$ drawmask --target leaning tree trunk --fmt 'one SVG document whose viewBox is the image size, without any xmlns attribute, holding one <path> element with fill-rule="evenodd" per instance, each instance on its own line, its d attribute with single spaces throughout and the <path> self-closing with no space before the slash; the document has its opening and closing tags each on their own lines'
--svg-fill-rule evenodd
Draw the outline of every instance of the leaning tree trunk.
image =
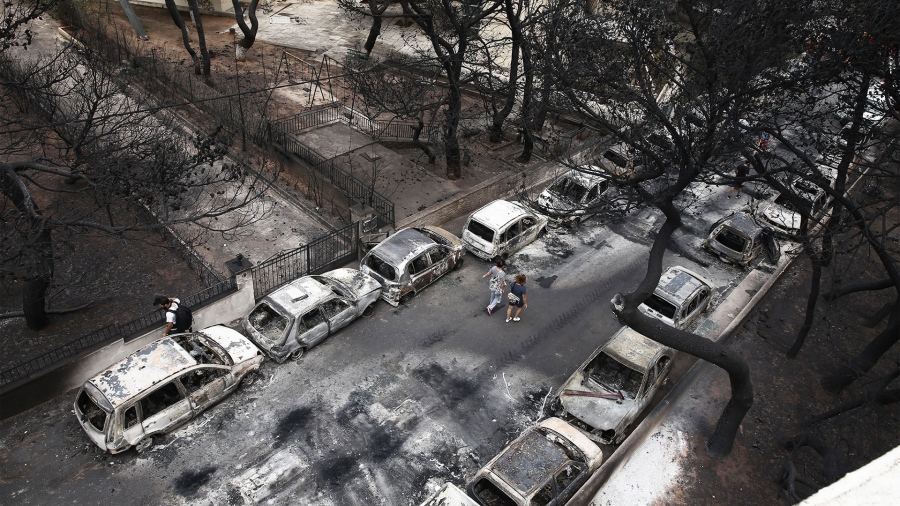
<svg viewBox="0 0 900 506">
<path fill-rule="evenodd" d="M 521 48 L 524 81 L 522 105 L 521 109 L 522 135 L 523 151 L 516 161 L 523 163 L 528 163 L 531 159 L 533 153 L 534 143 L 532 131 L 533 129 L 533 111 L 534 85 L 534 67 L 531 55 L 530 47 L 527 40 L 524 40 Z"/>
<path fill-rule="evenodd" d="M 181 32 L 183 45 L 191 57 L 194 65 L 195 73 L 200 75 L 201 71 L 201 65 L 197 54 L 190 45 L 188 30 L 179 12 L 174 0 L 165 0 L 166 7 L 173 21 L 179 28 Z"/>
<path fill-rule="evenodd" d="M 489 128 L 489 140 L 493 143 L 498 143 L 502 140 L 503 126 L 514 107 L 518 90 L 517 84 L 519 67 L 519 53 L 523 37 L 518 14 L 513 7 L 513 0 L 504 0 L 504 6 L 511 33 L 511 59 L 509 69 L 509 78 L 506 96 L 503 107 L 496 111 L 492 118 L 492 122 Z"/>
<path fill-rule="evenodd" d="M 838 394 L 849 385 L 868 372 L 884 354 L 888 352 L 900 339 L 900 303 L 900 299 L 895 303 L 890 319 L 885 329 L 862 350 L 858 355 L 839 367 L 835 372 L 823 378 L 820 383 L 825 390 L 833 394 Z"/>
<path fill-rule="evenodd" d="M 748 363 L 732 350 L 720 344 L 694 334 L 663 325 L 657 320 L 644 315 L 638 310 L 638 306 L 652 294 L 662 274 L 662 261 L 668 244 L 674 232 L 681 224 L 680 214 L 672 202 L 673 197 L 669 196 L 657 205 L 667 218 L 655 239 L 649 255 L 647 273 L 635 291 L 627 295 L 617 294 L 612 302 L 612 308 L 620 322 L 631 327 L 638 332 L 664 345 L 700 358 L 720 367 L 728 373 L 732 395 L 720 416 L 714 432 L 707 441 L 707 450 L 712 456 L 723 457 L 729 455 L 742 420 L 753 404 L 753 392 Z M 679 193 L 682 188 L 670 195 Z"/>
<path fill-rule="evenodd" d="M 26 276 L 22 296 L 22 304 L 27 326 L 32 330 L 40 330 L 47 326 L 46 295 L 54 275 L 54 262 L 52 250 L 52 237 L 50 229 L 45 226 L 44 219 L 39 208 L 32 198 L 28 189 L 12 168 L 7 168 L 0 178 L 0 190 L 23 215 L 29 217 L 29 232 L 24 241 L 33 261 Z"/>
<path fill-rule="evenodd" d="M 372 19 L 372 23 L 366 40 L 364 44 L 364 48 L 367 56 L 370 56 L 379 36 L 380 36 L 383 23 L 383 14 L 392 3 L 391 1 L 385 1 L 379 5 L 378 0 L 368 0 L 369 9 Z"/>
<path fill-rule="evenodd" d="M 822 271 L 822 264 L 820 260 L 813 251 L 808 251 L 810 259 L 812 263 L 812 276 L 811 285 L 808 296 L 805 318 L 803 323 L 799 330 L 794 343 L 786 355 L 789 359 L 795 359 L 798 355 L 812 327 L 814 320 L 816 306 L 820 291 L 820 286 Z"/>
<path fill-rule="evenodd" d="M 205 33 L 203 29 L 201 16 L 199 9 L 198 0 L 188 0 L 191 15 L 197 31 L 198 43 L 201 55 L 201 63 L 200 72 L 204 76 L 210 76 L 210 59 L 205 40 Z"/>
<path fill-rule="evenodd" d="M 417 124 L 413 131 L 412 140 L 413 144 L 423 151 L 423 152 L 428 158 L 428 164 L 434 164 L 437 156 L 433 148 L 419 138 L 424 128 L 424 121 L 421 114 L 418 119 Z"/>
<path fill-rule="evenodd" d="M 259 0 L 252 0 L 248 7 L 248 15 L 251 25 L 248 27 L 244 20 L 243 10 L 240 4 L 239 0 L 232 0 L 236 22 L 244 37 L 238 41 L 235 46 L 235 60 L 244 62 L 246 53 L 254 45 L 259 25 L 256 12 Z"/>
<path fill-rule="evenodd" d="M 445 114 L 445 129 L 444 134 L 445 152 L 445 156 L 447 176 L 448 180 L 458 180 L 461 176 L 461 151 L 458 138 L 458 129 L 461 112 L 461 92 L 459 88 L 458 78 L 459 74 L 457 74 L 457 79 L 450 82 L 450 87 Z"/>
</svg>

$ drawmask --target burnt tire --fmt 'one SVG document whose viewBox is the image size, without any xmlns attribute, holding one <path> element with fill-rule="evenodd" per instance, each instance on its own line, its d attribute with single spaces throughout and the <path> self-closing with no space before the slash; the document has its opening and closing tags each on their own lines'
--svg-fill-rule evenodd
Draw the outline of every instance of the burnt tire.
<svg viewBox="0 0 900 506">
<path fill-rule="evenodd" d="M 366 317 L 367 318 L 373 316 L 375 311 L 375 304 L 373 303 L 366 307 L 361 314 L 362 317 Z"/>
<path fill-rule="evenodd" d="M 153 437 L 146 437 L 133 446 L 138 454 L 142 453 L 147 450 L 151 448 L 153 441 Z"/>
<path fill-rule="evenodd" d="M 289 355 L 290 360 L 295 361 L 299 360 L 304 355 L 306 351 L 306 347 L 300 347 Z"/>
<path fill-rule="evenodd" d="M 455 263 L 452 269 L 453 271 L 459 270 L 462 266 L 464 262 L 464 257 L 460 257 Z"/>
<path fill-rule="evenodd" d="M 405 294 L 399 299 L 399 303 L 402 305 L 403 304 L 407 304 L 414 297 L 415 293 L 415 292 L 410 291 Z"/>
</svg>

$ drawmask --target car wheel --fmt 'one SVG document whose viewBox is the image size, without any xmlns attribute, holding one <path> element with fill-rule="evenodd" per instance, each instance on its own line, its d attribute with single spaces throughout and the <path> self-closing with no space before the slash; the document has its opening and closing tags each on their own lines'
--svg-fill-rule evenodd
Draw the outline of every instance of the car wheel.
<svg viewBox="0 0 900 506">
<path fill-rule="evenodd" d="M 539 231 L 537 238 L 539 240 L 543 239 L 546 235 L 547 231 L 546 226 Z"/>
<path fill-rule="evenodd" d="M 257 369 L 247 374 L 243 377 L 242 382 L 244 386 L 251 386 L 257 381 L 262 378 L 262 373 Z"/>
<path fill-rule="evenodd" d="M 405 294 L 400 298 L 399 303 L 402 304 L 407 304 L 413 297 L 415 293 L 416 292 L 410 291 Z"/>
<path fill-rule="evenodd" d="M 140 454 L 147 450 L 152 446 L 153 438 L 151 437 L 147 437 L 139 441 L 135 446 L 135 450 Z"/>
<path fill-rule="evenodd" d="M 463 257 L 460 257 L 455 263 L 453 267 L 453 269 L 454 271 L 459 269 L 462 267 L 464 259 Z"/>
<path fill-rule="evenodd" d="M 366 307 L 361 314 L 361 316 L 366 317 L 372 317 L 375 311 L 375 304 L 373 303 Z"/>
<path fill-rule="evenodd" d="M 306 347 L 301 347 L 297 349 L 297 350 L 290 354 L 290 359 L 295 361 L 299 359 L 304 355 L 306 351 Z"/>
<path fill-rule="evenodd" d="M 557 396 L 548 404 L 546 412 L 548 416 L 562 417 L 564 414 L 564 410 L 562 406 L 558 396 Z"/>
</svg>

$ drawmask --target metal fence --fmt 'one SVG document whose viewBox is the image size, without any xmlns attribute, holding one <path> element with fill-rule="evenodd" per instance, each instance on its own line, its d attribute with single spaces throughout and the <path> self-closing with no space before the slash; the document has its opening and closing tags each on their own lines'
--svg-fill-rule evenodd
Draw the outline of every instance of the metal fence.
<svg viewBox="0 0 900 506">
<path fill-rule="evenodd" d="M 122 339 L 126 342 L 146 333 L 150 329 L 161 326 L 164 321 L 164 310 L 156 310 L 124 324 L 115 323 L 95 331 L 47 352 L 37 357 L 0 372 L 0 386 L 8 384 L 33 375 L 90 349 Z M 237 289 L 235 278 L 229 278 L 181 300 L 189 307 L 195 308 L 210 300 Z"/>
<path fill-rule="evenodd" d="M 336 267 L 357 257 L 358 237 L 358 225 L 353 223 L 332 232 L 296 249 L 283 251 L 253 267 L 251 271 L 254 288 L 254 296 L 258 300 L 279 287 L 305 275 L 320 273 Z"/>
<path fill-rule="evenodd" d="M 358 179 L 339 167 L 333 160 L 329 160 L 275 124 L 271 124 L 268 133 L 268 141 L 278 146 L 287 154 L 295 155 L 307 163 L 318 173 L 325 177 L 333 185 L 350 198 L 368 205 L 374 209 L 378 217 L 378 227 L 395 225 L 395 215 L 394 204 L 388 199 L 376 191 L 372 185 Z"/>
</svg>

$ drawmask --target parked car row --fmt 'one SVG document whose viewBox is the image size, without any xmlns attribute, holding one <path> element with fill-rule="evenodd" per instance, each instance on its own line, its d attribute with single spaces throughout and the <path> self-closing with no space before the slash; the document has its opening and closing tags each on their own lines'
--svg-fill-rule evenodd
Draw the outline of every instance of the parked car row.
<svg viewBox="0 0 900 506">
<path fill-rule="evenodd" d="M 431 226 L 403 228 L 372 248 L 361 260 L 359 269 L 342 268 L 297 279 L 265 296 L 241 321 L 246 337 L 221 325 L 157 340 L 89 379 L 75 397 L 75 415 L 90 438 L 103 449 L 115 454 L 133 446 L 146 447 L 154 436 L 174 429 L 233 392 L 244 377 L 259 368 L 264 355 L 279 363 L 298 357 L 371 309 L 379 297 L 397 307 L 448 272 L 461 266 L 466 249 L 483 260 L 513 254 L 543 235 L 551 219 L 521 203 L 497 200 L 477 210 L 466 221 L 460 238 L 443 229 Z M 574 432 L 601 442 L 620 442 L 625 430 L 665 377 L 672 354 L 648 339 L 624 328 L 602 349 L 598 349 L 569 381 L 559 399 L 566 412 L 586 430 Z M 639 310 L 680 330 L 692 325 L 709 306 L 716 288 L 701 276 L 678 265 L 665 271 L 655 292 Z M 566 173 L 543 193 L 538 203 L 564 217 L 566 208 L 578 210 L 564 219 L 581 221 L 603 205 L 595 203 L 611 188 L 608 181 L 597 174 L 575 171 Z M 763 248 L 772 249 L 760 227 L 749 215 L 737 214 L 717 223 L 705 245 L 724 260 L 746 266 Z M 599 449 L 584 446 L 559 423 L 543 425 L 527 441 L 551 441 L 542 447 L 564 446 L 568 451 L 557 467 L 545 470 L 555 476 L 552 489 L 560 493 L 579 481 L 571 477 L 590 472 L 599 462 Z M 527 487 L 550 483 L 519 483 L 508 462 L 515 461 L 512 454 L 495 462 L 507 472 L 486 472 L 469 491 L 475 497 L 503 494 L 524 498 L 539 492 Z M 576 414 L 593 410 L 613 396 L 618 407 L 615 414 Z M 506 504 L 483 499 L 482 504 Z"/>
</svg>

